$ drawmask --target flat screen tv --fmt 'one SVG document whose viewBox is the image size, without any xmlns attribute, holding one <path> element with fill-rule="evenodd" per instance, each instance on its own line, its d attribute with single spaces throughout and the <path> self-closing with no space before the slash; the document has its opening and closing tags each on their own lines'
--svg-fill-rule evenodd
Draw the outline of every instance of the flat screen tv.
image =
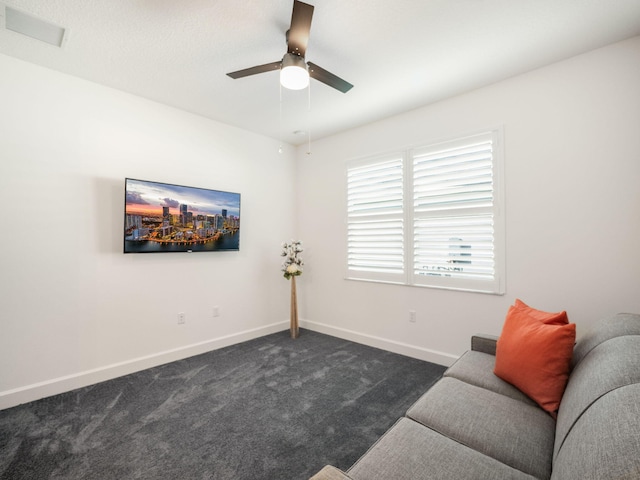
<svg viewBox="0 0 640 480">
<path fill-rule="evenodd" d="M 238 251 L 240 232 L 240 194 L 223 191 L 126 178 L 125 184 L 124 247 L 124 253 L 204 252 L 221 251 Z"/>
</svg>

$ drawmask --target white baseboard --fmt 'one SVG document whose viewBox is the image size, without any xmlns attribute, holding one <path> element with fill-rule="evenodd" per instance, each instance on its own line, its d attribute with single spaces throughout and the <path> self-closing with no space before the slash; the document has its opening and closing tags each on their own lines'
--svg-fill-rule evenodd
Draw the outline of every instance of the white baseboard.
<svg viewBox="0 0 640 480">
<path fill-rule="evenodd" d="M 458 357 L 447 353 L 416 346 L 357 332 L 333 326 L 306 320 L 301 320 L 300 325 L 304 328 L 358 343 L 389 351 L 414 358 L 434 363 L 445 366 L 451 366 Z"/>
<path fill-rule="evenodd" d="M 160 365 L 190 357 L 287 329 L 289 321 L 277 323 L 198 343 L 145 356 L 45 381 L 5 391 L 0 392 L 0 410 L 43 398 L 80 388 Z"/>
</svg>

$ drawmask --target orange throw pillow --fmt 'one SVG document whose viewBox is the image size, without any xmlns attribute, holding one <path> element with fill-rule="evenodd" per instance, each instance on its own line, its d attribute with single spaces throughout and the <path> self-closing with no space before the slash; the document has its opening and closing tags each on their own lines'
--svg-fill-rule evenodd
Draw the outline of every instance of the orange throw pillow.
<svg viewBox="0 0 640 480">
<path fill-rule="evenodd" d="M 576 334 L 575 324 L 569 324 L 566 311 L 555 314 L 538 311 L 529 307 L 521 301 L 516 301 L 516 305 L 512 306 L 508 311 L 501 335 L 497 342 L 494 374 L 513 385 L 531 398 L 555 418 L 567 382 Z"/>
</svg>

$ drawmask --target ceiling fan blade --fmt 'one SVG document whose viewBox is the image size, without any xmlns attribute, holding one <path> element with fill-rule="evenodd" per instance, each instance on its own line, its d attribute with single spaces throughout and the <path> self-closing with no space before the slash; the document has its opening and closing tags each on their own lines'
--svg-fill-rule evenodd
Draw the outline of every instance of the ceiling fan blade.
<svg viewBox="0 0 640 480">
<path fill-rule="evenodd" d="M 353 86 L 353 85 L 328 71 L 310 62 L 307 63 L 310 77 L 315 79 L 319 81 L 344 93 L 350 90 Z"/>
<path fill-rule="evenodd" d="M 245 69 L 229 73 L 226 74 L 232 78 L 236 79 L 257 74 L 263 73 L 275 70 L 279 70 L 281 67 L 282 61 L 274 62 Z"/>
<path fill-rule="evenodd" d="M 288 53 L 292 53 L 304 57 L 308 43 L 314 6 L 295 0 L 294 1 L 293 10 L 290 29 L 287 33 Z"/>
</svg>

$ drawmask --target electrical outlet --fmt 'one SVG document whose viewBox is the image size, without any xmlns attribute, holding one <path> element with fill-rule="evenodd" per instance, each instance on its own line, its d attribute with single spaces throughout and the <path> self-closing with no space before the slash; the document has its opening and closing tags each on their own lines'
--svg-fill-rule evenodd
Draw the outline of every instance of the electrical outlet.
<svg viewBox="0 0 640 480">
<path fill-rule="evenodd" d="M 411 323 L 415 323 L 416 321 L 416 311 L 414 310 L 410 310 L 409 313 L 409 320 Z"/>
<path fill-rule="evenodd" d="M 220 310 L 218 306 L 214 306 L 212 309 L 212 316 L 215 317 L 219 317 L 220 315 Z"/>
<path fill-rule="evenodd" d="M 178 314 L 178 324 L 185 324 L 186 322 L 186 317 L 185 313 L 181 312 L 179 313 Z"/>
</svg>

